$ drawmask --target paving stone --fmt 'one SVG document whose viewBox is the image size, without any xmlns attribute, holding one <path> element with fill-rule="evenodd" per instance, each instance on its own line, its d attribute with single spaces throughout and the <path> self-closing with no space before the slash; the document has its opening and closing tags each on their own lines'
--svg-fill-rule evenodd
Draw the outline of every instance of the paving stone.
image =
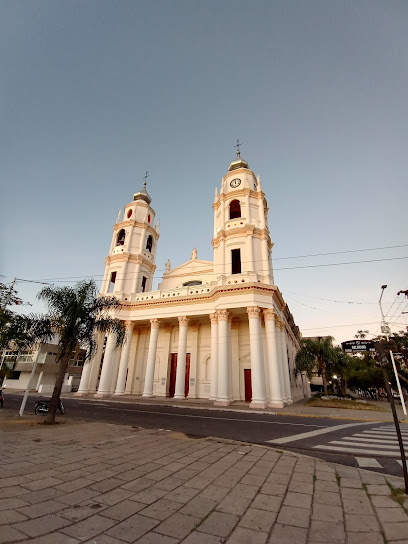
<svg viewBox="0 0 408 544">
<path fill-rule="evenodd" d="M 259 465 L 257 464 L 249 470 L 248 475 L 254 475 L 263 476 L 267 477 L 271 471 L 272 467 L 273 466 L 263 465 Z"/>
<path fill-rule="evenodd" d="M 29 541 L 24 541 L 32 544 L 76 544 L 81 542 L 75 538 L 69 536 L 59 532 L 54 532 L 49 534 L 41 536 L 37 538 L 30 538 Z"/>
<path fill-rule="evenodd" d="M 398 508 L 400 507 L 398 503 L 393 500 L 390 496 L 384 496 L 378 495 L 380 496 L 372 496 L 371 499 L 372 504 L 377 508 Z"/>
<path fill-rule="evenodd" d="M 182 486 L 170 492 L 165 495 L 166 499 L 178 502 L 185 504 L 198 494 L 200 491 L 196 489 Z"/>
<path fill-rule="evenodd" d="M 268 533 L 272 526 L 275 521 L 277 514 L 269 511 L 252 508 L 248 508 L 245 514 L 239 523 L 239 526 L 254 530 L 255 531 L 262 531 Z"/>
<path fill-rule="evenodd" d="M 198 531 L 211 534 L 217 536 L 223 537 L 227 537 L 238 522 L 239 518 L 233 515 L 220 512 L 212 512 L 197 529 Z"/>
<path fill-rule="evenodd" d="M 202 519 L 208 515 L 212 510 L 214 510 L 218 503 L 216 501 L 203 497 L 199 496 L 194 498 L 180 510 L 181 515 L 182 514 L 188 515 Z"/>
<path fill-rule="evenodd" d="M 0 481 L 0 489 L 5 489 L 6 487 L 15 486 L 26 483 L 31 481 L 27 475 L 23 476 L 17 476 L 6 478 L 1 478 Z"/>
<path fill-rule="evenodd" d="M 259 487 L 262 486 L 266 479 L 266 476 L 250 474 L 245 475 L 240 482 L 242 484 L 255 486 Z"/>
<path fill-rule="evenodd" d="M 81 489 L 72 493 L 60 495 L 58 495 L 58 501 L 68 505 L 73 505 L 82 503 L 91 499 L 98 495 L 98 492 L 88 489 Z M 63 493 L 60 490 L 59 493 Z M 99 496 L 98 499 L 99 501 Z"/>
<path fill-rule="evenodd" d="M 111 506 L 134 495 L 132 491 L 118 488 L 101 495 L 98 495 L 97 500 L 102 503 Z"/>
<path fill-rule="evenodd" d="M 232 476 L 225 474 L 216 479 L 216 485 L 218 486 L 230 488 L 234 487 L 240 481 L 241 477 L 241 476 L 232 477 Z"/>
<path fill-rule="evenodd" d="M 31 537 L 37 537 L 51 532 L 56 531 L 66 526 L 71 524 L 71 522 L 58 516 L 54 514 L 50 514 L 48 515 L 15 524 L 13 527 Z"/>
<path fill-rule="evenodd" d="M 82 541 L 86 540 L 106 531 L 108 529 L 115 525 L 116 521 L 102 516 L 97 514 L 75 524 L 70 526 L 71 527 L 66 527 L 61 530 L 63 533 L 78 539 Z"/>
<path fill-rule="evenodd" d="M 96 472 L 90 473 L 89 472 L 86 476 L 87 479 L 96 482 L 96 481 L 100 481 L 111 478 L 116 476 L 116 477 L 122 481 L 119 474 L 118 476 L 114 471 L 110 470 L 102 470 Z"/>
<path fill-rule="evenodd" d="M 335 492 L 340 490 L 336 481 L 335 482 L 320 480 L 316 480 L 315 483 L 315 490 L 318 491 Z"/>
<path fill-rule="evenodd" d="M 24 521 L 27 520 L 27 516 L 24 515 L 14 510 L 8 510 L 0 512 L 0 525 L 9 525 L 20 521 Z"/>
<path fill-rule="evenodd" d="M 169 477 L 155 483 L 154 487 L 158 489 L 162 489 L 167 491 L 171 491 L 183 485 L 185 485 L 185 480 L 172 476 Z"/>
<path fill-rule="evenodd" d="M 211 484 L 200 493 L 200 496 L 207 498 L 213 499 L 217 501 L 221 501 L 230 491 L 230 489 L 228 488 Z"/>
<path fill-rule="evenodd" d="M 381 485 L 386 484 L 386 480 L 385 477 L 377 473 L 372 472 L 368 471 L 361 471 L 360 473 L 361 479 L 364 484 L 370 484 Z"/>
<path fill-rule="evenodd" d="M 2 490 L 2 498 L 10 498 L 24 495 L 28 493 L 30 491 L 20 486 L 11 486 Z"/>
<path fill-rule="evenodd" d="M 258 487 L 256 486 L 242 484 L 238 484 L 231 490 L 230 494 L 245 498 L 252 499 L 257 495 L 258 491 Z"/>
<path fill-rule="evenodd" d="M 312 496 L 307 494 L 290 492 L 290 490 L 286 495 L 284 502 L 284 506 L 290 506 L 297 507 L 306 508 L 310 510 L 312 502 Z"/>
<path fill-rule="evenodd" d="M 266 482 L 262 487 L 259 492 L 263 494 L 274 495 L 283 496 L 285 495 L 287 486 L 284 484 L 275 483 L 271 482 Z"/>
<path fill-rule="evenodd" d="M 268 537 L 268 533 L 241 527 L 237 527 L 232 534 L 228 540 L 226 544 L 265 544 Z"/>
<path fill-rule="evenodd" d="M 66 508 L 66 505 L 64 505 L 65 509 L 61 511 L 59 511 L 58 515 L 63 517 L 74 522 L 81 521 L 86 518 L 102 512 L 106 507 L 105 505 L 102 505 L 96 502 L 89 501 L 79 505 L 77 505 L 72 508 Z"/>
<path fill-rule="evenodd" d="M 368 498 L 364 499 L 343 499 L 343 504 L 344 512 L 348 514 L 373 515 L 374 513 Z"/>
<path fill-rule="evenodd" d="M 315 503 L 331 505 L 336 506 L 340 506 L 341 504 L 340 494 L 339 493 L 335 493 L 320 491 L 315 491 L 314 495 L 313 496 L 313 502 Z"/>
<path fill-rule="evenodd" d="M 135 494 L 129 497 L 129 500 L 132 500 L 146 504 L 151 504 L 168 494 L 165 490 L 155 489 L 150 488 Z"/>
<path fill-rule="evenodd" d="M 349 514 L 345 513 L 345 524 L 347 532 L 379 532 L 380 528 L 377 519 L 374 515 L 370 515 L 362 514 L 364 515 Z"/>
<path fill-rule="evenodd" d="M 152 504 L 144 508 L 140 513 L 141 515 L 153 518 L 162 521 L 168 517 L 176 511 L 181 508 L 181 504 L 178 502 L 165 499 L 160 499 Z"/>
<path fill-rule="evenodd" d="M 132 500 L 125 500 L 115 505 L 105 509 L 102 511 L 102 515 L 107 517 L 118 521 L 122 521 L 133 515 L 141 510 L 146 507 L 146 505 Z"/>
<path fill-rule="evenodd" d="M 342 487 L 340 491 L 343 499 L 351 499 L 368 500 L 367 492 L 363 489 L 343 488 Z"/>
<path fill-rule="evenodd" d="M 282 484 L 288 484 L 291 479 L 291 475 L 287 474 L 278 474 L 274 472 L 272 472 L 267 478 L 266 482 L 270 482 Z"/>
<path fill-rule="evenodd" d="M 255 498 L 250 507 L 271 512 L 278 512 L 282 503 L 283 497 L 258 494 Z"/>
<path fill-rule="evenodd" d="M 149 532 L 143 536 L 138 540 L 137 540 L 136 544 L 178 544 L 179 539 L 172 538 L 158 533 L 153 532 Z"/>
<path fill-rule="evenodd" d="M 135 515 L 118 524 L 107 531 L 108 535 L 122 540 L 126 542 L 132 543 L 155 527 L 159 522 L 158 520 L 154 520 L 151 518 L 142 516 L 136 513 Z"/>
<path fill-rule="evenodd" d="M 303 528 L 275 524 L 272 531 L 268 544 L 306 544 L 307 536 L 307 529 Z"/>
<path fill-rule="evenodd" d="M 316 480 L 320 480 L 327 481 L 335 482 L 337 483 L 336 475 L 334 471 L 332 472 L 328 472 L 324 471 L 316 470 L 315 477 L 316 475 Z"/>
<path fill-rule="evenodd" d="M 185 538 L 200 522 L 200 518 L 196 518 L 191 516 L 184 515 L 179 513 L 175 513 L 155 528 L 155 532 L 169 536 L 174 538 L 181 539 Z"/>
<path fill-rule="evenodd" d="M 217 506 L 216 510 L 224 513 L 237 515 L 239 516 L 243 514 L 251 502 L 251 500 L 244 497 L 237 496 L 231 493 L 225 497 Z"/>
<path fill-rule="evenodd" d="M 34 518 L 57 512 L 62 510 L 66 508 L 66 505 L 56 500 L 49 500 L 42 502 L 24 507 L 19 509 L 19 512 L 30 518 Z"/>
<path fill-rule="evenodd" d="M 357 488 L 361 489 L 362 488 L 362 484 L 360 480 L 355 478 L 351 478 L 341 477 L 341 482 L 340 484 L 342 488 Z"/>
<path fill-rule="evenodd" d="M 62 491 L 65 493 L 70 493 L 83 488 L 90 486 L 95 483 L 94 481 L 83 478 L 79 478 L 74 480 L 66 482 L 60 484 L 55 486 L 55 489 Z"/>
<path fill-rule="evenodd" d="M 49 478 L 45 478 L 32 481 L 23 483 L 22 486 L 27 489 L 31 491 L 36 491 L 50 487 L 55 486 L 62 483 L 62 481 L 54 477 L 47 477 Z"/>
<path fill-rule="evenodd" d="M 28 505 L 29 503 L 24 500 L 14 497 L 15 498 L 0 499 L 0 512 L 6 510 L 14 509 L 22 507 Z"/>
<path fill-rule="evenodd" d="M 384 544 L 384 539 L 381 533 L 372 533 L 374 532 L 367 533 L 363 533 L 347 533 L 347 544 Z M 400 540 L 398 544 L 403 544 Z"/>
<path fill-rule="evenodd" d="M 109 535 L 101 534 L 103 535 L 98 535 L 89 540 L 86 541 L 85 544 L 124 544 L 124 541 L 119 539 L 108 536 Z M 66 543 L 69 544 L 71 543 Z"/>
<path fill-rule="evenodd" d="M 225 544 L 225 538 L 196 531 L 193 531 L 184 541 L 183 539 L 183 544 Z M 157 543 L 160 544 L 162 543 Z"/>
<path fill-rule="evenodd" d="M 346 540 L 346 535 L 343 523 L 337 523 L 321 521 L 312 520 L 311 525 L 309 531 L 309 541 L 312 542 L 328 544 L 345 544 Z"/>
<path fill-rule="evenodd" d="M 318 521 L 343 522 L 343 510 L 340 506 L 324 505 L 325 504 L 314 503 L 313 508 L 312 515 L 312 519 Z"/>
<path fill-rule="evenodd" d="M 381 523 L 390 522 L 388 523 L 397 522 L 408 522 L 408 517 L 406 513 L 403 508 L 400 507 L 396 508 L 376 508 L 377 515 Z"/>
<path fill-rule="evenodd" d="M 153 480 L 141 477 L 131 481 L 130 481 L 124 484 L 122 482 L 121 488 L 129 490 L 135 492 L 135 493 L 143 490 L 157 483 Z"/>
<path fill-rule="evenodd" d="M 21 540 L 25 540 L 28 536 L 23 533 L 22 533 L 13 527 L 12 527 L 5 525 L 1 527 L 0 536 L 0 544 L 2 544 L 6 542 L 17 542 Z"/>
<path fill-rule="evenodd" d="M 198 489 L 203 489 L 212 483 L 212 479 L 205 478 L 198 476 L 196 476 L 190 480 L 184 482 L 183 485 L 187 486 L 188 487 L 192 487 Z"/>
<path fill-rule="evenodd" d="M 309 526 L 310 514 L 310 510 L 302 508 L 298 508 L 289 506 L 282 506 L 278 516 L 277 521 L 279 524 L 299 527 L 303 527 L 305 528 Z"/>
<path fill-rule="evenodd" d="M 123 485 L 123 481 L 116 478 L 111 478 L 103 480 L 96 482 L 89 486 L 89 490 L 90 489 L 100 492 L 98 493 L 105 493 L 111 490 Z"/>
<path fill-rule="evenodd" d="M 408 539 L 408 522 L 401 522 L 399 523 L 382 523 L 382 527 L 387 541 L 397 540 Z"/>
<path fill-rule="evenodd" d="M 309 484 L 313 484 L 314 480 L 312 474 L 305 473 L 301 472 L 294 472 L 291 481 L 302 482 L 308 483 Z"/>
<path fill-rule="evenodd" d="M 386 496 L 390 494 L 390 488 L 386 485 L 382 485 L 368 484 L 367 487 L 367 491 L 369 495 L 384 495 Z"/>
</svg>

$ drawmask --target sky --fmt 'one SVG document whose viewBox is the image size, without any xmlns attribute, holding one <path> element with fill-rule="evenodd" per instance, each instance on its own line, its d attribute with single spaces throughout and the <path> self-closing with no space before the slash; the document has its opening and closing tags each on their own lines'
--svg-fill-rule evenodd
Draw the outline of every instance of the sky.
<svg viewBox="0 0 408 544">
<path fill-rule="evenodd" d="M 16 288 L 23 299 L 32 304 L 22 311 L 42 311 L 36 296 L 42 282 L 72 285 L 80 279 L 93 276 L 100 286 L 116 216 L 142 186 L 144 173 L 149 170 L 148 189 L 160 226 L 155 287 L 160 280 L 168 257 L 175 267 L 188 260 L 195 246 L 199 259 L 212 260 L 213 195 L 234 156 L 237 137 L 242 142 L 241 155 L 260 179 L 268 202 L 275 280 L 304 336 L 333 335 L 337 342 L 352 339 L 357 330 L 368 330 L 372 336 L 379 332 L 381 285 L 388 285 L 383 298 L 384 311 L 393 331 L 404 330 L 408 325 L 408 299 L 397 291 L 408 289 L 407 167 L 408 87 L 408 3 L 404 0 L 246 0 L 119 0 L 0 0 L 0 122 L 1 234 L 0 281 L 8 283 L 17 276 Z"/>
</svg>

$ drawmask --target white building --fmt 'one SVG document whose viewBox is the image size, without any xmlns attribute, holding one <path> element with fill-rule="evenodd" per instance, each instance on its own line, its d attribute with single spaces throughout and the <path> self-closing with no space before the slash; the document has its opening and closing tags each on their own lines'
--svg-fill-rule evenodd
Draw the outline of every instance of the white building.
<svg viewBox="0 0 408 544">
<path fill-rule="evenodd" d="M 238 152 L 222 181 L 220 191 L 216 190 L 213 204 L 214 228 L 212 243 L 214 250 L 214 262 L 199 260 L 195 248 L 188 262 L 172 270 L 169 260 L 158 290 L 152 291 L 156 250 L 159 237 L 159 222 L 155 223 L 155 214 L 145 185 L 119 215 L 115 225 L 101 290 L 102 295 L 113 294 L 123 303 L 116 315 L 126 323 L 126 342 L 120 350 L 115 350 L 115 339 L 111 336 L 107 341 L 99 383 L 98 379 L 103 346 L 101 337 L 98 350 L 90 363 L 85 365 L 78 394 L 162 396 L 178 399 L 209 398 L 217 405 L 226 406 L 234 401 L 247 400 L 253 408 L 281 407 L 310 394 L 307 378 L 294 375 L 294 358 L 299 346 L 300 334 L 278 288 L 274 283 L 271 253 L 272 247 L 268 226 L 268 207 L 260 182 Z"/>
</svg>

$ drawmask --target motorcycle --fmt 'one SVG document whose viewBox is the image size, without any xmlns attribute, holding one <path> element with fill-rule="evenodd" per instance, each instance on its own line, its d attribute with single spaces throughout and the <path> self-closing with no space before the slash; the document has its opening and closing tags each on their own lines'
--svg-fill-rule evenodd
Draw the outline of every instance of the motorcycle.
<svg viewBox="0 0 408 544">
<path fill-rule="evenodd" d="M 35 404 L 34 411 L 36 415 L 45 415 L 49 410 L 49 404 L 51 399 L 47 400 L 37 400 Z M 59 403 L 58 408 L 61 414 L 65 414 L 65 409 L 64 407 L 61 399 L 59 399 Z"/>
</svg>

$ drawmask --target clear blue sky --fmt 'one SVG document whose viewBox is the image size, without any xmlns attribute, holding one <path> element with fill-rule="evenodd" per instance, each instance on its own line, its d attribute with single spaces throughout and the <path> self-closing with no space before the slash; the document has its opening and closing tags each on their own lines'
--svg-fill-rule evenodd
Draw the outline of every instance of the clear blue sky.
<svg viewBox="0 0 408 544">
<path fill-rule="evenodd" d="M 339 342 L 351 338 L 357 329 L 378 330 L 380 285 L 388 283 L 384 307 L 387 312 L 400 289 L 408 289 L 408 259 L 301 269 L 292 267 L 408 256 L 407 191 L 408 4 L 406 0 L 329 1 L 259 1 L 2 0 L 0 4 L 0 152 L 2 245 L 1 280 L 9 283 L 14 276 L 33 280 L 85 276 L 101 277 L 117 213 L 140 187 L 145 170 L 150 172 L 148 190 L 161 225 L 157 262 L 157 283 L 169 257 L 174 267 L 189 259 L 193 247 L 198 248 L 198 258 L 212 260 L 213 194 L 234 155 L 235 139 L 243 140 L 242 155 L 261 178 L 268 202 L 276 281 L 304 335 L 333 334 Z M 406 302 L 400 297 L 389 313 L 397 331 L 408 323 Z M 407 247 L 293 259 L 287 257 L 398 245 Z M 35 297 L 39 284 L 18 283 L 19 293 L 39 310 Z"/>
</svg>

